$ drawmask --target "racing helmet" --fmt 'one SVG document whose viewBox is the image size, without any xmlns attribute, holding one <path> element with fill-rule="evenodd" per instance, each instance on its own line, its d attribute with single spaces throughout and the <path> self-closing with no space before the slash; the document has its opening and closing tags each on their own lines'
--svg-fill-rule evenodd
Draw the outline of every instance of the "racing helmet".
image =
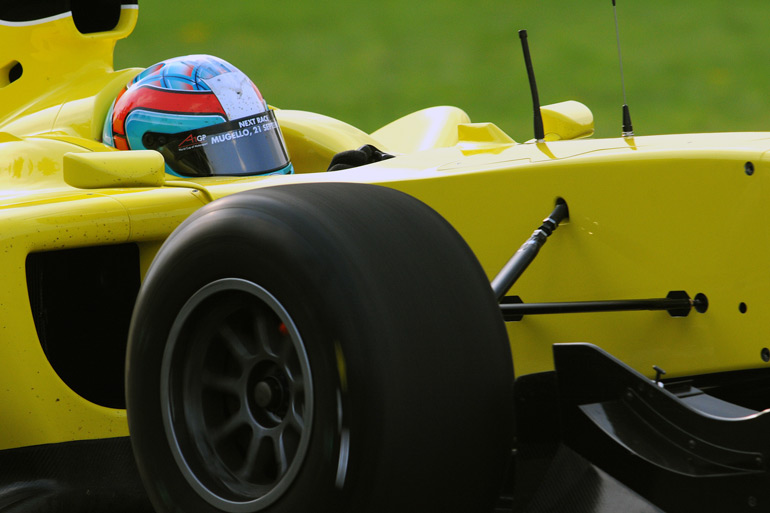
<svg viewBox="0 0 770 513">
<path fill-rule="evenodd" d="M 279 125 L 255 84 L 242 72 L 224 60 L 208 55 L 191 55 L 164 60 L 139 73 L 118 95 L 110 107 L 103 129 L 103 143 L 122 150 L 150 149 L 159 151 L 164 156 L 167 173 L 181 177 L 289 174 L 293 171 Z"/>
</svg>

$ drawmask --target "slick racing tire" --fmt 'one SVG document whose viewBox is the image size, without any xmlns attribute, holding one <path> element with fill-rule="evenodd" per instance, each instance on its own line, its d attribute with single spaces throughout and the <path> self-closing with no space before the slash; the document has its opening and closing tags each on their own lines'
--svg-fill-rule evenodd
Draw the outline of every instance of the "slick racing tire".
<svg viewBox="0 0 770 513">
<path fill-rule="evenodd" d="M 333 183 L 292 185 L 247 191 L 215 201 L 192 215 L 165 242 L 148 271 L 136 304 L 129 337 L 126 375 L 128 420 L 135 457 L 152 502 L 159 512 L 459 512 L 491 510 L 498 493 L 510 451 L 513 371 L 510 350 L 502 318 L 487 279 L 469 246 L 440 215 L 411 196 L 379 186 Z"/>
</svg>

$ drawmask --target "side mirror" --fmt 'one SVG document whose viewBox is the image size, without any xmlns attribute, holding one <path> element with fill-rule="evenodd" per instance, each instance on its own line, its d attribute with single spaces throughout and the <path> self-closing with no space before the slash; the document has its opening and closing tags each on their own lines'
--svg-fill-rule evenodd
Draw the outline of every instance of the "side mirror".
<svg viewBox="0 0 770 513">
<path fill-rule="evenodd" d="M 594 134 L 594 121 L 592 113 L 588 107 L 581 103 L 576 101 L 567 101 L 544 106 L 540 108 L 543 121 L 545 140 L 550 141 L 575 139 L 589 137 Z"/>
<path fill-rule="evenodd" d="M 66 153 L 63 158 L 63 176 L 66 183 L 74 187 L 84 189 L 115 188 L 144 187 L 159 187 L 164 185 L 165 179 L 165 161 L 159 152 L 152 150 L 133 150 L 131 151 L 114 151 L 100 152 Z"/>
</svg>

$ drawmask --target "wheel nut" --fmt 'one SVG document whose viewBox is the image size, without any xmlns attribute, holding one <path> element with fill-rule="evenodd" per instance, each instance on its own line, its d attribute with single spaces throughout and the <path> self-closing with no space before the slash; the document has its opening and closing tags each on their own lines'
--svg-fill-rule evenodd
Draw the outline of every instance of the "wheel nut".
<svg viewBox="0 0 770 513">
<path fill-rule="evenodd" d="M 272 389 L 268 383 L 264 381 L 260 381 L 256 386 L 254 392 L 254 397 L 257 405 L 262 408 L 267 408 L 271 404 L 273 397 L 273 393 Z"/>
</svg>

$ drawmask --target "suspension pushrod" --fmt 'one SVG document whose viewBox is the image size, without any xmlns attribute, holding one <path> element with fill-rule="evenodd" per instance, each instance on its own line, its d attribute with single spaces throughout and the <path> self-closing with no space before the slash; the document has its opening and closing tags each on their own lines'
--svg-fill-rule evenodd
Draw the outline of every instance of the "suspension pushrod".
<svg viewBox="0 0 770 513">
<path fill-rule="evenodd" d="M 568 218 L 568 208 L 566 202 L 559 200 L 549 217 L 544 220 L 542 224 L 516 252 L 492 281 L 491 286 L 499 303 L 503 299 L 515 282 L 532 262 L 547 239 L 564 219 Z"/>
</svg>

